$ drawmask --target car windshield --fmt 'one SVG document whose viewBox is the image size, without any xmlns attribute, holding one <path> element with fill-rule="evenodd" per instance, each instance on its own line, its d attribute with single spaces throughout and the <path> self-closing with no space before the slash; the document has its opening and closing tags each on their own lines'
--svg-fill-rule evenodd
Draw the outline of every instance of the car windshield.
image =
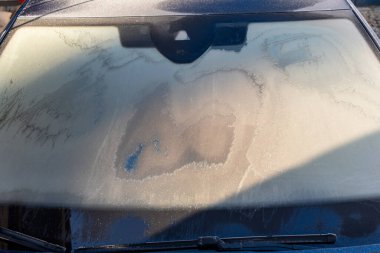
<svg viewBox="0 0 380 253">
<path fill-rule="evenodd" d="M 112 24 L 48 24 L 25 25 L 15 29 L 3 47 L 0 58 L 0 204 L 9 209 L 24 206 L 65 210 L 65 224 L 70 227 L 73 246 L 165 239 L 177 239 L 214 234 L 227 236 L 242 235 L 284 233 L 337 233 L 343 236 L 342 243 L 376 233 L 380 215 L 369 225 L 367 215 L 380 207 L 374 200 L 380 195 L 380 157 L 378 153 L 380 146 L 380 63 L 373 46 L 350 18 L 328 18 L 269 20 L 257 20 L 248 15 L 239 18 L 219 16 L 203 18 L 182 17 L 162 18 L 152 21 L 141 18 L 131 21 Z M 371 199 L 367 207 L 356 203 L 366 199 Z"/>
</svg>

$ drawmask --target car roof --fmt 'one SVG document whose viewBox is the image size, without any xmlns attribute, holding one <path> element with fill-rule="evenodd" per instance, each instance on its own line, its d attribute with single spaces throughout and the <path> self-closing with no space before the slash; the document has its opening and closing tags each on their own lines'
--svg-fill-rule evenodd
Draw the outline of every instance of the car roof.
<svg viewBox="0 0 380 253">
<path fill-rule="evenodd" d="M 30 0 L 26 7 L 20 16 L 25 17 L 37 16 L 50 18 L 101 17 L 147 16 L 178 15 L 224 14 L 247 13 L 263 13 L 286 12 L 319 11 L 325 11 L 351 9 L 346 0 L 138 0 L 60 0 Z"/>
</svg>

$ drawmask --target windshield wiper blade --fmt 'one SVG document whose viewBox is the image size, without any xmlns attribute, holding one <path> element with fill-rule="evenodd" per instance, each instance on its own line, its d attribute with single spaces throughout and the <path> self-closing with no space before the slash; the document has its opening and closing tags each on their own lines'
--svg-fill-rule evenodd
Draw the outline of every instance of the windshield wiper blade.
<svg viewBox="0 0 380 253">
<path fill-rule="evenodd" d="M 1 240 L 17 244 L 31 249 L 39 251 L 60 252 L 65 252 L 66 248 L 59 245 L 53 244 L 45 241 L 25 234 L 5 228 L 1 227 L 0 228 L 0 240 Z"/>
<path fill-rule="evenodd" d="M 145 252 L 177 250 L 187 250 L 191 249 L 223 251 L 238 250 L 246 250 L 261 247 L 271 247 L 275 248 L 277 247 L 284 248 L 293 245 L 322 244 L 335 244 L 337 236 L 334 234 L 306 234 L 304 235 L 288 235 L 266 236 L 231 237 L 222 238 L 215 236 L 210 236 L 200 237 L 194 240 L 179 240 L 167 241 L 149 242 L 137 244 L 110 245 L 91 247 L 81 247 L 73 251 L 76 252 L 80 252 L 84 253 L 93 252 L 105 252 L 109 253 L 118 252 Z"/>
</svg>

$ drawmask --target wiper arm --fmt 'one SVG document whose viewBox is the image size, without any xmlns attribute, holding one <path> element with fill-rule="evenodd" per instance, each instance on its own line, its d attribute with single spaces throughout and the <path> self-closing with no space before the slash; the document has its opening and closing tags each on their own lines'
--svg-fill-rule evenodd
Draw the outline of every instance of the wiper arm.
<svg viewBox="0 0 380 253">
<path fill-rule="evenodd" d="M 260 247 L 278 247 L 282 248 L 294 245 L 319 244 L 334 244 L 337 238 L 335 234 L 309 234 L 307 235 L 289 235 L 267 236 L 230 237 L 222 238 L 215 236 L 210 236 L 200 237 L 194 240 L 177 240 L 171 241 L 149 242 L 137 244 L 113 245 L 109 245 L 93 247 L 81 247 L 73 251 L 76 252 L 81 252 L 85 253 L 92 252 L 104 252 L 108 253 L 121 252 L 150 252 L 157 251 L 180 250 L 186 250 L 193 249 L 204 250 L 227 251 L 247 250 Z"/>
<path fill-rule="evenodd" d="M 65 252 L 67 248 L 54 244 L 45 241 L 25 234 L 5 228 L 1 227 L 0 228 L 0 240 L 2 240 L 20 245 L 31 249 L 39 251 L 60 252 Z"/>
<path fill-rule="evenodd" d="M 4 41 L 7 35 L 8 35 L 12 28 L 18 17 L 22 12 L 26 6 L 29 2 L 31 0 L 26 0 L 18 9 L 14 15 L 13 15 L 8 23 L 4 29 L 0 34 L 0 46 Z"/>
</svg>

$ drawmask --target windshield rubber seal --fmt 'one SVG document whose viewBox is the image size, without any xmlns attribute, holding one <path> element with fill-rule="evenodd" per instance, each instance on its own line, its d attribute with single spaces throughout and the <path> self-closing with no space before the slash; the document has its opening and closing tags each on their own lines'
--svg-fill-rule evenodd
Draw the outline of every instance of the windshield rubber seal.
<svg viewBox="0 0 380 253">
<path fill-rule="evenodd" d="M 360 12 L 356 6 L 355 6 L 351 0 L 346 0 L 347 2 L 350 6 L 354 14 L 358 19 L 361 24 L 368 34 L 379 51 L 380 51 L 380 41 L 379 37 L 372 28 L 364 17 Z"/>
</svg>

